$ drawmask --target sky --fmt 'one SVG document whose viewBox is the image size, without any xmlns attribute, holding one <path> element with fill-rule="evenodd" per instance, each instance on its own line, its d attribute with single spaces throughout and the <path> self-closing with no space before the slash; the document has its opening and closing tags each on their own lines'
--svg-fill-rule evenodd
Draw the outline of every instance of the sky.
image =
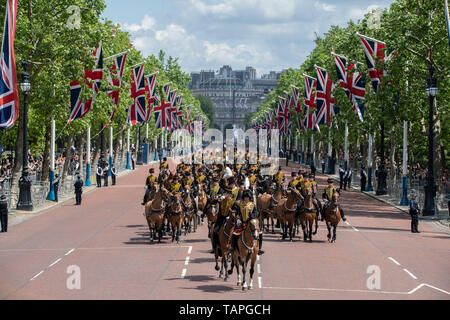
<svg viewBox="0 0 450 320">
<path fill-rule="evenodd" d="M 121 29 L 130 32 L 134 46 L 146 56 L 158 53 L 161 48 L 166 52 L 166 56 L 178 57 L 182 70 L 188 73 L 204 70 L 218 70 L 224 65 L 230 65 L 233 70 L 241 70 L 248 66 L 255 67 L 258 77 L 271 71 L 279 71 L 289 68 L 298 68 L 314 48 L 315 33 L 321 36 L 333 25 L 345 26 L 350 19 L 356 21 L 363 18 L 364 14 L 378 8 L 387 8 L 395 0 L 221 0 L 106 0 L 107 7 L 102 16 L 121 25 Z"/>
</svg>

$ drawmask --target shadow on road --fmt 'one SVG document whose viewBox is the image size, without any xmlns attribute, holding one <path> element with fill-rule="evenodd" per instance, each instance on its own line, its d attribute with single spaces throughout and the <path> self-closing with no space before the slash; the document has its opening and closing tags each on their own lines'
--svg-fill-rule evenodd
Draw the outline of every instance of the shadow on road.
<svg viewBox="0 0 450 320">
<path fill-rule="evenodd" d="M 194 288 L 183 288 L 185 289 L 189 289 L 200 290 L 204 292 L 213 293 L 224 293 L 232 291 L 236 290 L 235 289 L 227 286 L 217 285 L 202 285 Z"/>
</svg>

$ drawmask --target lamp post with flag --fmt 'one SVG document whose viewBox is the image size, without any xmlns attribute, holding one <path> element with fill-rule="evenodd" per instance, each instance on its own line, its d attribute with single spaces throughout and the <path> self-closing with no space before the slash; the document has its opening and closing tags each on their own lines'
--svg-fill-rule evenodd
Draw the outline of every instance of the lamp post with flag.
<svg viewBox="0 0 450 320">
<path fill-rule="evenodd" d="M 28 171 L 28 148 L 27 143 L 28 133 L 28 129 L 27 125 L 28 121 L 28 94 L 31 88 L 31 85 L 29 81 L 30 76 L 27 71 L 27 62 L 23 60 L 22 64 L 24 71 L 22 72 L 20 85 L 21 89 L 24 94 L 24 98 L 23 131 L 23 166 L 22 175 L 19 180 L 19 200 L 17 204 L 17 210 L 33 211 L 33 205 L 31 195 L 31 180 Z"/>
<path fill-rule="evenodd" d="M 437 187 L 434 178 L 434 152 L 433 148 L 434 138 L 434 130 L 433 113 L 434 109 L 433 104 L 438 91 L 437 84 L 437 79 L 433 77 L 434 69 L 430 64 L 428 67 L 429 73 L 429 77 L 427 78 L 427 82 L 426 93 L 429 99 L 429 117 L 428 150 L 428 170 L 427 179 L 425 187 L 425 201 L 423 211 L 423 216 L 431 216 L 435 215 L 436 211 L 435 206 L 435 199 Z"/>
</svg>

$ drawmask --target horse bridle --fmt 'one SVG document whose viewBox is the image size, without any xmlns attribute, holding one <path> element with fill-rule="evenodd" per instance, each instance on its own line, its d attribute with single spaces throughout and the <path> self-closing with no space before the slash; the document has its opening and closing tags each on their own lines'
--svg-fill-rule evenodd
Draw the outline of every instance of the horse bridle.
<svg viewBox="0 0 450 320">
<path fill-rule="evenodd" d="M 251 248 L 245 243 L 244 234 L 245 233 L 244 230 L 241 234 L 241 238 L 240 236 L 241 241 L 246 248 L 250 251 L 252 251 L 254 249 L 256 245 L 255 241 L 259 239 L 256 236 L 256 239 L 254 233 L 256 233 L 258 231 L 255 227 L 255 230 L 252 230 L 251 228 L 252 224 L 250 223 L 249 222 L 249 226 L 251 233 L 251 234 L 253 241 L 252 240 L 253 246 Z"/>
</svg>

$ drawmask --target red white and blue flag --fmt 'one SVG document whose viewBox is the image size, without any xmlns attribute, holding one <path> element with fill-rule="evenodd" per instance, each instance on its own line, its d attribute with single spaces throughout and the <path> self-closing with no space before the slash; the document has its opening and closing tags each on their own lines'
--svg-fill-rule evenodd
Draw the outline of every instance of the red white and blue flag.
<svg viewBox="0 0 450 320">
<path fill-rule="evenodd" d="M 279 97 L 280 103 L 278 109 L 278 127 L 282 136 L 286 136 L 288 134 L 288 130 L 290 123 L 290 118 L 289 107 L 287 99 L 285 99 L 281 97 Z"/>
<path fill-rule="evenodd" d="M 375 92 L 378 92 L 379 84 L 380 86 L 382 76 L 386 75 L 386 71 L 379 69 L 380 62 L 385 61 L 385 52 L 386 48 L 384 43 L 367 37 L 363 35 L 358 34 L 363 46 L 364 51 L 367 65 L 373 88 L 374 88 Z"/>
<path fill-rule="evenodd" d="M 13 127 L 19 113 L 19 100 L 17 84 L 16 68 L 14 50 L 14 43 L 16 22 L 17 6 L 17 0 L 8 0 L 6 4 L 6 11 L 1 56 L 1 65 L 0 86 L 0 130 L 5 130 Z"/>
<path fill-rule="evenodd" d="M 130 95 L 132 99 L 133 97 L 133 102 L 129 110 L 129 115 L 132 126 L 139 122 L 140 123 L 145 122 L 146 118 L 146 96 L 144 70 L 144 64 L 143 64 L 131 69 L 131 86 Z"/>
<path fill-rule="evenodd" d="M 154 107 L 155 119 L 155 129 L 159 129 L 160 128 L 164 130 L 165 129 L 169 128 L 170 122 L 170 111 L 171 105 L 169 102 L 165 102 L 164 99 L 161 99 L 161 104 Z"/>
<path fill-rule="evenodd" d="M 345 57 L 334 55 L 338 77 L 341 85 L 347 95 L 353 106 L 353 110 L 358 116 L 361 122 L 364 122 L 364 106 L 362 102 L 365 98 L 365 79 L 364 75 L 356 71 L 356 67 L 354 63 L 350 64 L 347 68 L 347 60 Z"/>
<path fill-rule="evenodd" d="M 312 78 L 308 76 L 305 76 L 305 93 L 304 91 L 305 97 L 304 102 L 306 107 L 312 110 L 313 109 L 317 109 L 317 106 L 315 102 L 315 95 L 316 79 Z"/>
<path fill-rule="evenodd" d="M 151 117 L 152 111 L 153 106 L 157 103 L 156 98 L 155 92 L 156 82 L 158 72 L 156 72 L 146 77 L 145 78 L 145 87 L 147 102 L 146 117 L 145 122 L 149 121 Z"/>
<path fill-rule="evenodd" d="M 323 124 L 327 124 L 329 127 L 332 120 L 331 117 L 334 113 L 334 105 L 336 101 L 332 95 L 333 85 L 330 74 L 324 70 L 316 67 L 317 77 L 316 90 L 317 112 L 317 120 L 318 125 Z"/>
<path fill-rule="evenodd" d="M 127 55 L 125 52 L 124 54 L 117 57 L 113 59 L 113 65 L 108 71 L 108 79 L 111 90 L 106 93 L 112 100 L 114 108 L 112 113 L 110 117 L 110 122 L 105 127 L 111 124 L 113 120 L 119 101 L 120 91 L 122 80 L 125 63 Z"/>
<path fill-rule="evenodd" d="M 170 84 L 171 83 L 167 83 L 163 86 L 163 90 L 165 97 L 165 99 L 169 100 Z"/>
<path fill-rule="evenodd" d="M 91 71 L 85 70 L 85 81 L 90 89 L 91 89 L 93 94 L 91 98 L 86 102 L 82 101 L 81 93 L 82 89 L 80 83 L 76 81 L 72 81 L 70 85 L 71 103 L 71 111 L 68 123 L 80 118 L 83 118 L 91 108 L 96 96 L 100 90 L 101 84 L 103 77 L 103 59 L 102 42 L 100 42 L 99 47 L 96 48 L 94 52 L 94 56 L 96 60 L 96 69 Z M 90 81 L 86 81 L 89 79 Z"/>
</svg>

